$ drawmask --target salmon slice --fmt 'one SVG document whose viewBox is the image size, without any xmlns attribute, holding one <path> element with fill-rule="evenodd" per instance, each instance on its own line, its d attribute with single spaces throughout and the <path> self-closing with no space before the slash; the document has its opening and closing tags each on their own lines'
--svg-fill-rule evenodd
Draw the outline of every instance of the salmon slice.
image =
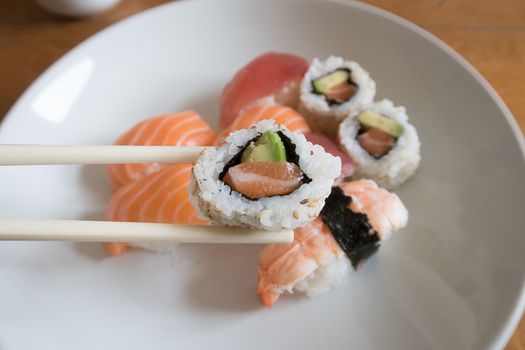
<svg viewBox="0 0 525 350">
<path fill-rule="evenodd" d="M 133 222 L 170 223 L 185 224 L 206 224 L 206 222 L 197 218 L 197 213 L 190 201 L 188 187 L 190 180 L 191 164 L 185 163 L 172 165 L 161 171 L 146 176 L 121 188 L 113 194 L 106 211 L 106 220 L 112 221 Z M 107 243 L 105 248 L 113 255 L 122 255 L 126 249 L 127 243 Z"/>
<path fill-rule="evenodd" d="M 115 144 L 120 145 L 146 145 L 165 146 L 169 145 L 178 146 L 204 146 L 211 145 L 216 137 L 216 134 L 209 126 L 196 112 L 190 110 L 178 113 L 172 113 L 147 119 L 137 124 L 118 139 Z M 116 190 L 122 186 L 137 180 L 147 175 L 166 168 L 170 164 L 162 164 L 153 163 L 149 164 L 114 164 L 108 166 L 109 177 L 112 188 Z"/>
<path fill-rule="evenodd" d="M 371 155 L 376 158 L 380 158 L 386 154 L 392 149 L 396 142 L 396 139 L 391 135 L 378 128 L 372 128 L 369 129 L 365 132 L 361 134 L 357 137 L 359 144 Z"/>
<path fill-rule="evenodd" d="M 215 141 L 216 146 L 217 145 L 221 144 L 225 138 L 231 133 L 238 130 L 249 128 L 260 121 L 265 120 L 274 120 L 277 124 L 281 124 L 293 132 L 306 133 L 311 131 L 305 119 L 301 115 L 291 108 L 280 105 L 269 105 L 263 106 L 259 106 L 254 106 L 241 113 L 241 115 L 233 121 L 231 125 L 220 133 Z"/>
<path fill-rule="evenodd" d="M 287 195 L 299 188 L 301 184 L 302 174 L 298 166 L 292 163 L 284 162 L 251 162 L 240 164 L 230 168 L 224 178 L 224 182 L 233 189 L 241 193 L 251 199 L 256 199 L 278 195 Z"/>
<path fill-rule="evenodd" d="M 324 96 L 329 100 L 338 103 L 343 103 L 349 100 L 357 91 L 357 86 L 346 81 L 331 87 L 327 89 L 323 92 Z"/>
<path fill-rule="evenodd" d="M 239 113 L 243 108 L 259 99 L 273 95 L 279 103 L 289 103 L 293 107 L 293 103 L 297 103 L 299 92 L 299 83 L 309 67 L 309 62 L 305 59 L 299 56 L 290 54 L 273 52 L 268 52 L 255 58 L 239 70 L 225 87 L 221 95 L 221 106 L 220 121 L 221 127 L 226 128 L 235 120 Z"/>
</svg>

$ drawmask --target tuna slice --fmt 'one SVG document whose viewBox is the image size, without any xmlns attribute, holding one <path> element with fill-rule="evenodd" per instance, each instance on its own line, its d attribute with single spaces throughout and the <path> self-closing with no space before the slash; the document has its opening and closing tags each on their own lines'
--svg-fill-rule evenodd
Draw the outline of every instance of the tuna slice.
<svg viewBox="0 0 525 350">
<path fill-rule="evenodd" d="M 220 123 L 223 128 L 229 126 L 236 117 L 242 108 L 254 102 L 259 99 L 269 96 L 273 96 L 276 100 L 275 102 L 293 107 L 298 98 L 299 92 L 299 85 L 309 66 L 309 62 L 303 58 L 299 56 L 283 53 L 269 52 L 255 58 L 237 72 L 230 82 L 225 87 L 221 96 L 221 110 Z"/>
</svg>

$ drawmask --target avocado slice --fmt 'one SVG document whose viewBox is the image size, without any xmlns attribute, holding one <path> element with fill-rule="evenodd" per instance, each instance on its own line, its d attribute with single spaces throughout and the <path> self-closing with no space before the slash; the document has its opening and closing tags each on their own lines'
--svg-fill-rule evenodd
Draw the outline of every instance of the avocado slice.
<svg viewBox="0 0 525 350">
<path fill-rule="evenodd" d="M 241 158 L 241 163 L 252 162 L 286 162 L 286 153 L 284 145 L 278 134 L 272 131 L 265 131 L 256 141 L 251 143 L 244 151 Z"/>
<path fill-rule="evenodd" d="M 373 128 L 377 128 L 383 131 L 396 138 L 400 137 L 404 133 L 404 128 L 402 124 L 396 121 L 370 111 L 365 111 L 358 116 L 358 120 L 361 125 L 366 129 Z"/>
<path fill-rule="evenodd" d="M 328 89 L 349 80 L 350 76 L 350 72 L 345 69 L 340 69 L 316 79 L 312 83 L 313 89 L 315 93 L 322 94 Z"/>
</svg>

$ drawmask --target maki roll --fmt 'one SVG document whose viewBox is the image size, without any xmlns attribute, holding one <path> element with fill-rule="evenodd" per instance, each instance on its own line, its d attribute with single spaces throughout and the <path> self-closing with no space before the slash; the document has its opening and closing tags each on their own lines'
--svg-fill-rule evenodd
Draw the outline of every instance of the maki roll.
<svg viewBox="0 0 525 350">
<path fill-rule="evenodd" d="M 199 211 L 201 217 L 220 225 L 246 226 L 258 229 L 277 230 L 284 228 L 292 229 L 305 224 L 317 216 L 323 207 L 325 198 L 329 195 L 334 180 L 341 172 L 341 160 L 324 151 L 322 147 L 307 142 L 302 134 L 292 132 L 271 120 L 263 120 L 249 129 L 239 130 L 229 135 L 222 146 L 205 150 L 194 163 L 190 188 L 192 202 Z"/>
<path fill-rule="evenodd" d="M 343 150 L 350 155 L 356 164 L 356 170 L 352 178 L 371 178 L 381 186 L 391 190 L 397 188 L 416 172 L 420 162 L 420 143 L 416 129 L 409 123 L 405 108 L 401 106 L 397 107 L 389 100 L 385 99 L 372 105 L 357 116 L 346 118 L 340 126 L 339 131 L 339 142 Z"/>
<path fill-rule="evenodd" d="M 323 62 L 318 59 L 314 59 L 303 79 L 301 86 L 299 106 L 299 113 L 303 115 L 314 132 L 320 132 L 334 138 L 336 137 L 339 125 L 348 114 L 353 115 L 372 103 L 376 92 L 376 85 L 367 72 L 355 61 L 346 61 L 340 57 L 331 56 Z"/>
<path fill-rule="evenodd" d="M 378 250 L 381 243 L 386 240 L 396 231 L 406 226 L 408 219 L 408 212 L 398 196 L 380 188 L 372 180 L 360 180 L 345 183 L 333 188 L 319 217 L 305 226 L 294 230 L 294 242 L 287 244 L 272 244 L 264 247 L 259 258 L 257 293 L 265 306 L 271 307 L 284 292 L 300 292 L 312 296 L 325 292 L 337 286 L 347 277 L 352 266 L 355 269 Z"/>
</svg>

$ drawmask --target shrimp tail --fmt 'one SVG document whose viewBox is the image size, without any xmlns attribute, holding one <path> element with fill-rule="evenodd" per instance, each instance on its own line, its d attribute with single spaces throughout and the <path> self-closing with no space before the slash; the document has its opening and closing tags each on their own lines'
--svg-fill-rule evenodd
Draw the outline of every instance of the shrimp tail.
<svg viewBox="0 0 525 350">
<path fill-rule="evenodd" d="M 128 244 L 124 242 L 108 242 L 104 244 L 105 249 L 113 256 L 119 256 L 124 255 L 128 248 Z"/>
<path fill-rule="evenodd" d="M 265 307 L 271 308 L 278 299 L 281 293 L 277 289 L 275 285 L 271 283 L 266 273 L 260 270 L 259 271 L 259 280 L 257 290 L 257 294 L 260 298 Z"/>
</svg>

